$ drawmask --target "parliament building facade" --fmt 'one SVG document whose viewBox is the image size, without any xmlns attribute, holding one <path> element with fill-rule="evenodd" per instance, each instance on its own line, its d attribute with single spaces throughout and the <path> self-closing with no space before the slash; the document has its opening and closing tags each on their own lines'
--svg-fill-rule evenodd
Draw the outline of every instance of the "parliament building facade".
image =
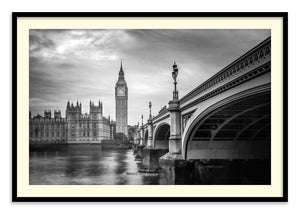
<svg viewBox="0 0 300 214">
<path fill-rule="evenodd" d="M 31 117 L 31 113 L 29 113 L 29 138 L 31 144 L 38 143 L 101 143 L 102 140 L 108 140 L 113 139 L 114 134 L 115 130 L 114 126 L 114 122 L 108 119 L 103 116 L 103 105 L 99 100 L 98 105 L 96 105 L 90 101 L 89 113 L 82 114 L 82 108 L 81 103 L 76 102 L 76 106 L 72 103 L 68 102 L 66 109 L 66 118 L 61 117 L 61 112 L 56 110 L 54 112 L 54 117 L 51 116 L 51 111 L 45 111 L 44 116 L 38 115 L 34 117 Z"/>
</svg>

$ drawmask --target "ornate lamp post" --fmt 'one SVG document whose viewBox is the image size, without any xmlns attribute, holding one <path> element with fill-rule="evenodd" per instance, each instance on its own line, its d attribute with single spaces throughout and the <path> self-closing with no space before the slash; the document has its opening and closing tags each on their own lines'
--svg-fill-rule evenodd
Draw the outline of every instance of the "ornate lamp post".
<svg viewBox="0 0 300 214">
<path fill-rule="evenodd" d="M 153 131 L 152 116 L 151 112 L 152 104 L 150 100 L 149 105 L 149 112 L 148 127 L 148 134 L 147 147 L 152 148 L 153 144 Z"/>
<path fill-rule="evenodd" d="M 176 88 L 177 84 L 178 68 L 176 64 L 176 62 L 174 62 L 173 67 L 172 78 L 173 76 L 174 84 L 173 99 L 174 100 L 178 100 L 178 95 L 177 86 Z"/>
<path fill-rule="evenodd" d="M 137 146 L 139 144 L 140 140 L 140 133 L 139 126 L 139 122 L 137 122 L 136 133 L 136 142 L 135 142 Z"/>
<path fill-rule="evenodd" d="M 177 84 L 178 68 L 176 64 L 176 62 L 174 62 L 173 67 L 172 76 L 174 83 L 173 99 L 168 103 L 169 105 L 168 110 L 170 114 L 171 119 L 170 128 L 169 149 L 169 155 L 174 156 L 172 157 L 176 159 L 180 158 L 181 160 L 181 118 L 180 105 L 178 93 L 177 88 L 176 89 Z"/>
<path fill-rule="evenodd" d="M 177 85 L 178 68 L 176 64 L 176 62 L 174 62 L 173 67 L 172 78 L 173 76 L 174 83 L 173 100 L 170 101 L 168 110 L 170 113 L 171 120 L 170 129 L 169 148 L 169 153 L 174 154 L 180 154 L 181 152 L 181 124 L 180 120 L 181 116 L 180 109 L 180 105 L 178 97 L 178 92 L 176 87 Z"/>
<path fill-rule="evenodd" d="M 151 119 L 152 118 L 151 111 L 152 104 L 150 100 L 149 105 L 149 119 Z"/>
<path fill-rule="evenodd" d="M 141 120 L 142 120 L 141 124 L 140 133 L 140 145 L 143 146 L 144 142 L 143 144 L 144 138 L 143 140 L 144 136 L 143 121 L 143 115 L 141 115 Z"/>
<path fill-rule="evenodd" d="M 160 176 L 164 178 L 162 184 L 176 184 L 180 182 L 180 176 L 184 174 L 184 173 L 188 171 L 185 167 L 185 161 L 182 155 L 182 151 L 181 150 L 182 146 L 181 141 L 181 115 L 179 98 L 177 88 L 176 89 L 177 84 L 178 68 L 174 61 L 172 76 L 174 83 L 173 99 L 169 103 L 168 112 L 169 110 L 171 120 L 170 125 L 169 149 L 169 152 L 159 159 L 159 164 L 161 169 L 160 172 Z"/>
</svg>

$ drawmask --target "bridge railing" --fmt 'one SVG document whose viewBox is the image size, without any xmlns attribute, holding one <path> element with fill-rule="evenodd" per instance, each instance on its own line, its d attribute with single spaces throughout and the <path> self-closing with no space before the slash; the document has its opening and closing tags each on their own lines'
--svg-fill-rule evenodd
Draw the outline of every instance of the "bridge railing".
<svg viewBox="0 0 300 214">
<path fill-rule="evenodd" d="M 271 55 L 271 37 L 269 37 L 261 43 L 231 63 L 220 71 L 204 82 L 180 99 L 180 103 L 181 105 L 188 101 L 194 97 L 200 94 L 204 94 L 210 90 L 215 88 L 220 85 L 233 76 L 248 67 L 250 67 L 255 64 L 259 61 L 268 57 Z"/>
<path fill-rule="evenodd" d="M 152 117 L 152 121 L 154 121 L 159 118 L 168 113 L 168 109 L 166 106 L 164 107 L 159 111 L 158 115 Z"/>
</svg>

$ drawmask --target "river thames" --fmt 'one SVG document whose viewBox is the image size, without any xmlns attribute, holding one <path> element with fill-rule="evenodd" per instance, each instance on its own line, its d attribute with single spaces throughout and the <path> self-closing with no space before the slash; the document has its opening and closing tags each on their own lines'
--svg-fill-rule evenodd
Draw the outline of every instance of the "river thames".
<svg viewBox="0 0 300 214">
<path fill-rule="evenodd" d="M 30 150 L 30 158 L 29 162 L 30 168 L 30 176 L 29 181 L 30 185 L 139 185 L 144 184 L 146 185 L 159 184 L 159 178 L 158 174 L 140 173 L 138 171 L 141 165 L 141 161 L 136 161 L 132 150 L 122 149 L 101 149 L 101 146 L 97 145 L 53 145 Z"/>
</svg>

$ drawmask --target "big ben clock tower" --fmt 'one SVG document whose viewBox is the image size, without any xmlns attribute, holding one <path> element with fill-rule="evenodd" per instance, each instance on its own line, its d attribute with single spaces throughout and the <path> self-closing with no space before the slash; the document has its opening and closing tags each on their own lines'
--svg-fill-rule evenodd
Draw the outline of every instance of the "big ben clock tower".
<svg viewBox="0 0 300 214">
<path fill-rule="evenodd" d="M 115 87 L 115 91 L 116 109 L 116 133 L 124 133 L 127 137 L 128 135 L 128 89 L 127 84 L 124 77 L 124 72 L 122 66 L 122 60 L 121 62 L 121 66 L 120 68 L 118 80 Z"/>
</svg>

